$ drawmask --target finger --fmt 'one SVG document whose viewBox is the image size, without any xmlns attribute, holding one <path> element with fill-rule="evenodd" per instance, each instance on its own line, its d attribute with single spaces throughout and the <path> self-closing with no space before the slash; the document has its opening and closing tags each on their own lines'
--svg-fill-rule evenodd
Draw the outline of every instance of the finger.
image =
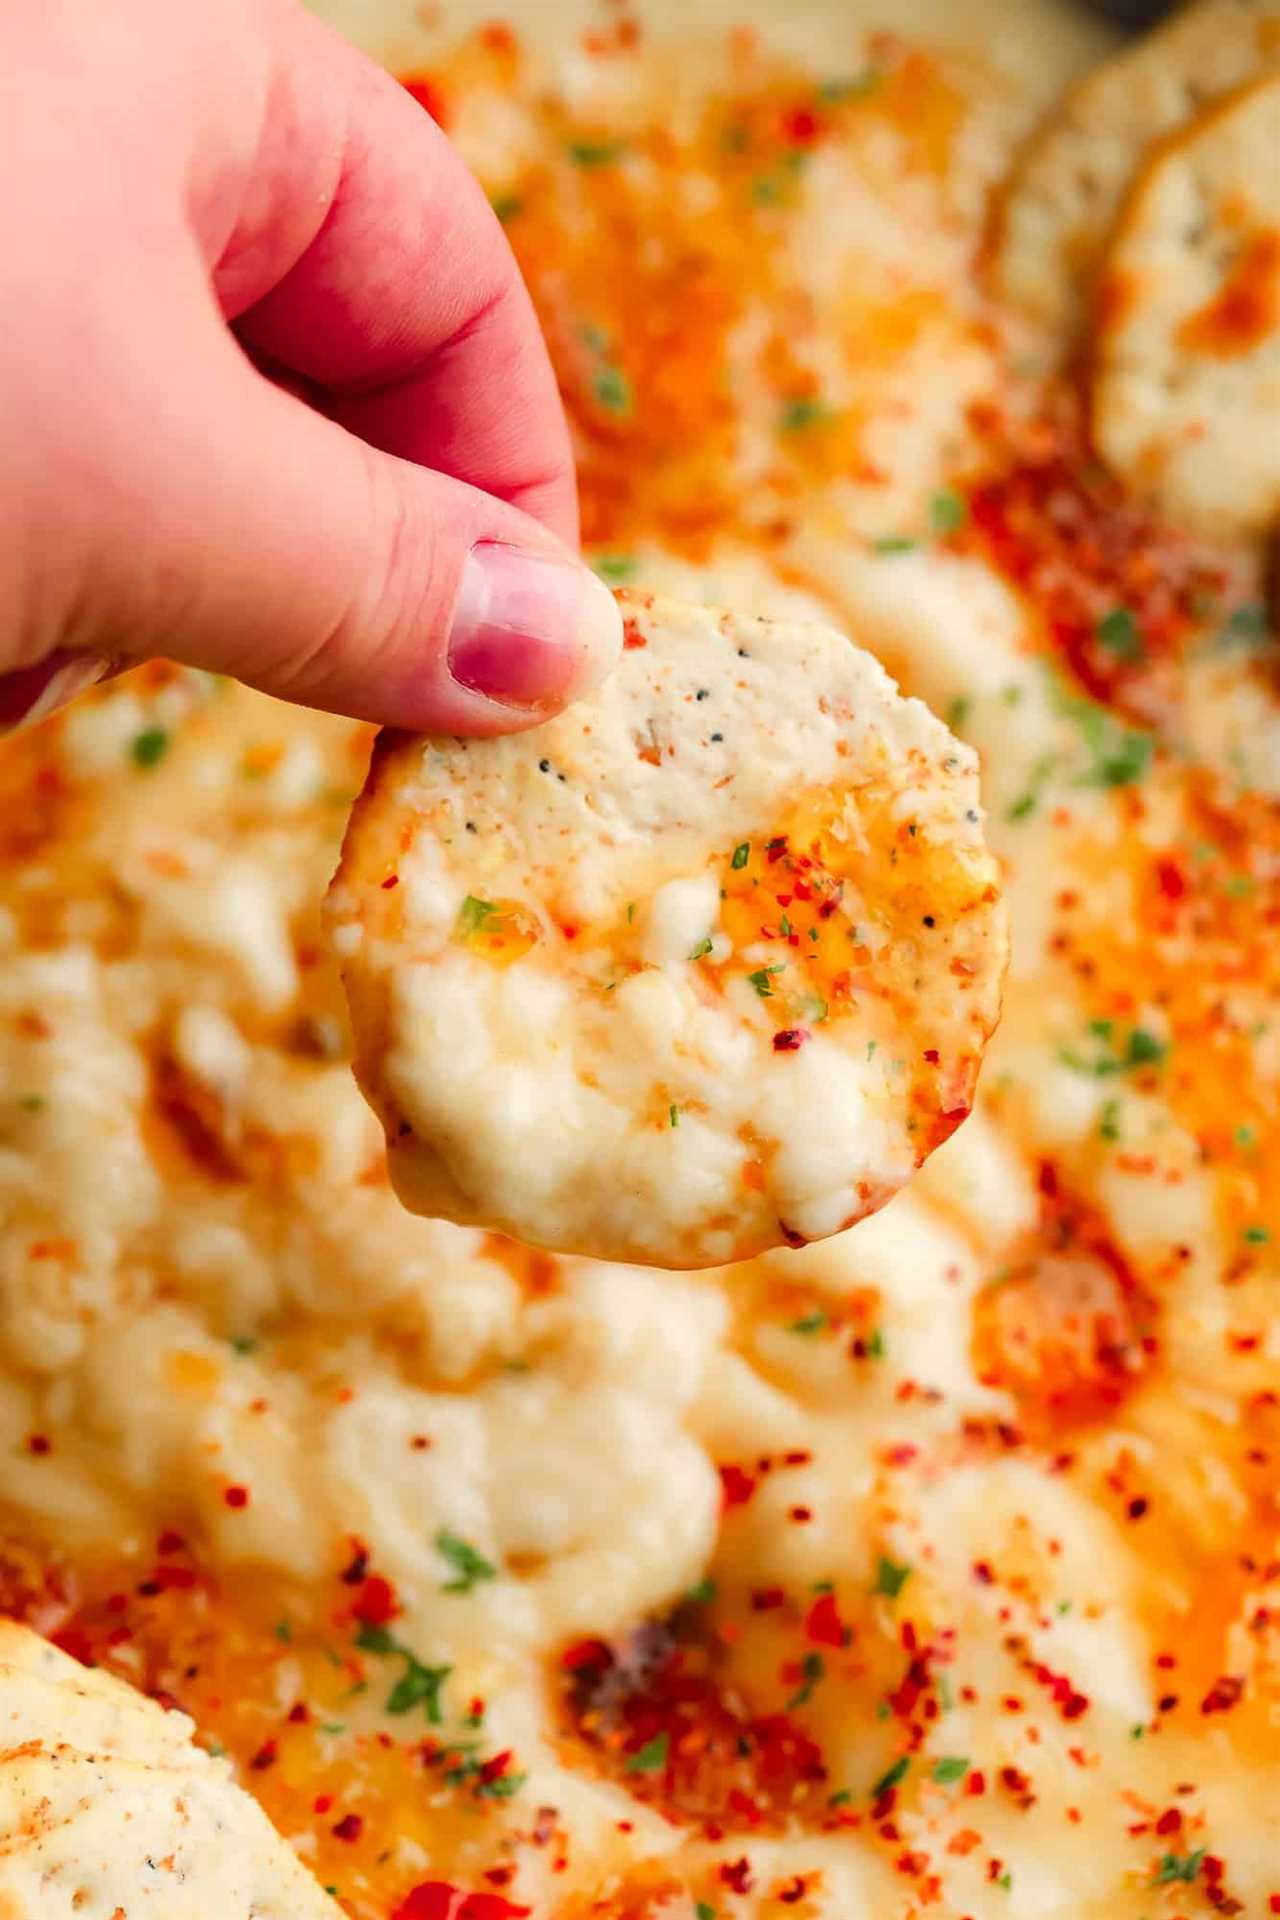
<svg viewBox="0 0 1280 1920">
<path fill-rule="evenodd" d="M 215 268 L 215 289 L 246 344 L 314 385 L 331 417 L 382 450 L 450 473 L 533 513 L 565 540 L 577 540 L 577 507 L 569 436 L 545 345 L 507 240 L 485 197 L 444 135 L 400 86 L 316 21 L 292 6 L 278 15 L 278 76 L 251 189 Z"/>
<path fill-rule="evenodd" d="M 237 677 L 287 699 L 413 730 L 479 734 L 505 732 L 531 724 L 589 687 L 614 663 L 621 646 L 621 622 L 613 597 L 568 547 L 521 510 L 452 478 L 376 450 L 257 374 L 224 332 L 189 353 L 185 384 L 166 384 L 147 469 L 164 475 L 157 489 L 140 473 L 137 502 L 115 502 L 117 523 L 140 529 L 128 551 L 107 559 L 101 602 L 113 609 L 110 632 L 86 636 L 83 644 L 140 658 L 156 650 Z"/>
</svg>

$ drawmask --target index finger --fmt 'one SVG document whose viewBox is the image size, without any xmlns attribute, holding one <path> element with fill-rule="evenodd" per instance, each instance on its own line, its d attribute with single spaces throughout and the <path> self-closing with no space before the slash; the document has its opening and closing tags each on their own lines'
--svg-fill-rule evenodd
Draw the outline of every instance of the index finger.
<svg viewBox="0 0 1280 1920">
<path fill-rule="evenodd" d="M 576 545 L 578 518 L 571 446 L 550 360 L 509 243 L 480 186 L 434 121 L 395 81 L 300 8 L 280 7 L 271 98 L 260 148 L 233 228 L 214 267 L 215 290 L 244 343 L 307 384 L 324 412 L 377 448 L 448 473 L 529 511 L 562 538 Z"/>
</svg>

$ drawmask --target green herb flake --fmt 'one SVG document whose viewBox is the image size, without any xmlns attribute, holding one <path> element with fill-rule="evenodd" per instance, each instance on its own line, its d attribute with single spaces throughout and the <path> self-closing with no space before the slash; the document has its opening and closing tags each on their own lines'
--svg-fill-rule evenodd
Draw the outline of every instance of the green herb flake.
<svg viewBox="0 0 1280 1920">
<path fill-rule="evenodd" d="M 761 998 L 773 997 L 771 977 L 781 973 L 783 969 L 779 963 L 758 969 L 747 976 L 750 984 Z"/>
<path fill-rule="evenodd" d="M 793 1334 L 812 1335 L 824 1330 L 829 1324 L 828 1316 L 822 1308 L 816 1308 L 790 1323 L 787 1330 Z"/>
<path fill-rule="evenodd" d="M 435 1534 L 435 1545 L 438 1552 L 455 1571 L 456 1577 L 442 1586 L 442 1591 L 449 1593 L 470 1593 L 477 1584 L 498 1578 L 498 1569 L 466 1541 L 444 1529 Z"/>
<path fill-rule="evenodd" d="M 1260 1245 L 1269 1243 L 1271 1237 L 1269 1229 L 1264 1226 L 1255 1224 L 1244 1228 L 1243 1238 L 1248 1244 Z"/>
<path fill-rule="evenodd" d="M 1268 638 L 1268 621 L 1265 607 L 1260 603 L 1245 603 L 1233 609 L 1217 638 L 1217 645 L 1221 648 L 1252 647 Z"/>
<path fill-rule="evenodd" d="M 140 732 L 134 737 L 131 748 L 132 757 L 138 768 L 153 769 L 167 753 L 170 743 L 170 736 L 167 730 L 159 727 L 151 727 Z"/>
<path fill-rule="evenodd" d="M 904 554 L 915 550 L 918 543 L 913 537 L 902 535 L 885 535 L 873 541 L 873 550 L 876 554 L 884 556 Z"/>
<path fill-rule="evenodd" d="M 882 1330 L 876 1327 L 866 1339 L 865 1348 L 867 1358 L 878 1359 L 885 1357 L 886 1346 Z"/>
<path fill-rule="evenodd" d="M 679 1126 L 681 1110 L 679 1106 L 675 1104 L 671 1104 L 669 1108 L 669 1124 L 671 1128 L 675 1128 Z"/>
<path fill-rule="evenodd" d="M 1006 1870 L 997 1879 L 996 1884 L 1003 1890 L 1007 1892 L 1010 1891 L 1013 1883 L 1013 1878 L 1011 1870 Z"/>
<path fill-rule="evenodd" d="M 455 927 L 457 937 L 464 938 L 483 930 L 497 910 L 494 903 L 467 893 L 460 908 Z"/>
<path fill-rule="evenodd" d="M 624 1771 L 629 1774 L 643 1774 L 659 1772 L 665 1770 L 668 1760 L 669 1734 L 664 1730 L 627 1758 Z"/>
<path fill-rule="evenodd" d="M 249 1336 L 242 1335 L 233 1337 L 230 1342 L 232 1348 L 239 1356 L 247 1356 L 255 1352 L 259 1344 L 256 1338 Z"/>
<path fill-rule="evenodd" d="M 824 1679 L 826 1672 L 825 1662 L 821 1654 L 811 1651 L 806 1654 L 802 1663 L 802 1684 L 796 1693 L 786 1702 L 785 1711 L 789 1713 L 808 1703 L 817 1685 Z"/>
<path fill-rule="evenodd" d="M 896 1761 L 876 1780 L 870 1791 L 873 1800 L 880 1798 L 891 1789 L 897 1786 L 904 1779 L 910 1768 L 911 1761 L 909 1756 L 903 1755 Z"/>
<path fill-rule="evenodd" d="M 969 1769 L 969 1762 L 967 1758 L 958 1756 L 942 1756 L 934 1765 L 931 1776 L 934 1782 L 940 1785 L 951 1785 L 964 1778 Z"/>
<path fill-rule="evenodd" d="M 523 203 L 519 196 L 514 194 L 501 194 L 494 197 L 491 203 L 494 212 L 500 223 L 505 225 L 522 211 Z"/>
<path fill-rule="evenodd" d="M 1128 608 L 1121 606 L 1113 609 L 1100 619 L 1095 629 L 1098 642 L 1104 649 L 1122 660 L 1135 661 L 1142 658 L 1145 651 L 1141 634 L 1134 616 Z"/>
<path fill-rule="evenodd" d="M 957 731 L 964 726 L 972 710 L 972 698 L 967 695 L 958 695 L 949 704 L 946 715 L 946 725 L 953 731 Z"/>
<path fill-rule="evenodd" d="M 1101 1112 L 1098 1129 L 1100 1138 L 1109 1143 L 1116 1143 L 1121 1138 L 1119 1121 L 1120 1105 L 1117 1100 L 1112 1099 L 1105 1102 Z"/>
<path fill-rule="evenodd" d="M 632 406 L 632 391 L 628 380 L 620 368 L 610 364 L 602 367 L 597 371 L 593 383 L 593 393 L 598 404 L 611 413 L 622 414 L 629 412 Z"/>
<path fill-rule="evenodd" d="M 882 1555 L 878 1562 L 876 1580 L 872 1590 L 876 1594 L 894 1598 L 898 1597 L 911 1574 L 912 1570 L 908 1564 L 895 1562 Z"/>
<path fill-rule="evenodd" d="M 687 1603 L 693 1605 L 709 1605 L 716 1599 L 718 1592 L 718 1583 L 711 1576 L 706 1576 L 694 1586 L 686 1591 L 684 1598 Z"/>
<path fill-rule="evenodd" d="M 717 1920 L 716 1909 L 708 1902 L 700 1900 L 695 1903 L 695 1920 Z"/>
<path fill-rule="evenodd" d="M 291 1643 L 293 1639 L 293 1631 L 291 1623 L 287 1620 L 281 1620 L 275 1627 L 275 1636 L 277 1640 L 285 1644 Z"/>
<path fill-rule="evenodd" d="M 883 83 L 883 72 L 873 67 L 869 67 L 848 78 L 826 80 L 820 84 L 817 90 L 818 99 L 826 104 L 836 104 L 867 97 L 876 91 Z"/>
<path fill-rule="evenodd" d="M 634 577 L 637 567 L 637 563 L 634 557 L 628 554 L 615 552 L 596 555 L 591 562 L 593 569 L 599 577 L 612 584 L 622 584 Z"/>
<path fill-rule="evenodd" d="M 800 431 L 809 426 L 829 422 L 833 417 L 830 409 L 816 398 L 804 397 L 788 401 L 782 411 L 779 422 L 780 430 L 787 433 Z"/>
<path fill-rule="evenodd" d="M 713 948 L 713 942 L 711 936 L 705 936 L 688 955 L 690 961 L 697 961 L 709 955 Z"/>
<path fill-rule="evenodd" d="M 365 1623 L 360 1627 L 355 1644 L 360 1650 L 381 1656 L 398 1658 L 404 1662 L 405 1671 L 384 1703 L 387 1714 L 401 1716 L 422 1705 L 430 1724 L 442 1725 L 441 1689 L 452 1671 L 450 1666 L 428 1667 L 408 1648 L 397 1642 L 386 1627 Z M 363 1683 L 351 1692 L 364 1690 Z"/>
<path fill-rule="evenodd" d="M 475 1789 L 478 1798 L 497 1800 L 503 1800 L 513 1797 L 523 1786 L 527 1779 L 527 1774 L 523 1772 L 505 1773 L 488 1780 L 480 1780 Z"/>
<path fill-rule="evenodd" d="M 568 144 L 568 156 L 574 165 L 587 169 L 593 169 L 614 164 L 627 153 L 627 142 L 615 139 L 593 140 L 574 140 Z"/>
<path fill-rule="evenodd" d="M 1105 1045 L 1092 1060 L 1084 1058 L 1070 1049 L 1061 1050 L 1060 1059 L 1075 1071 L 1101 1078 L 1159 1064 L 1166 1058 L 1167 1044 L 1146 1029 L 1139 1027 L 1132 1029 L 1123 1048 L 1118 1048 L 1113 1038 L 1113 1022 L 1097 1019 L 1089 1023 L 1089 1033 Z"/>
<path fill-rule="evenodd" d="M 968 517 L 968 506 L 964 496 L 950 489 L 944 489 L 934 494 L 929 505 L 929 518 L 932 531 L 939 536 L 945 536 L 958 531 L 966 524 Z"/>
<path fill-rule="evenodd" d="M 731 859 L 731 868 L 736 871 L 742 869 L 747 865 L 750 854 L 750 842 L 741 842 L 734 848 Z"/>
<path fill-rule="evenodd" d="M 19 1097 L 18 1106 L 22 1111 L 34 1113 L 43 1109 L 46 1104 L 45 1096 L 35 1092 L 30 1092 Z"/>
<path fill-rule="evenodd" d="M 1185 1856 L 1168 1853 L 1164 1856 L 1152 1884 L 1165 1885 L 1180 1882 L 1190 1884 L 1196 1880 L 1207 1851 L 1207 1847 L 1200 1847 Z"/>
</svg>

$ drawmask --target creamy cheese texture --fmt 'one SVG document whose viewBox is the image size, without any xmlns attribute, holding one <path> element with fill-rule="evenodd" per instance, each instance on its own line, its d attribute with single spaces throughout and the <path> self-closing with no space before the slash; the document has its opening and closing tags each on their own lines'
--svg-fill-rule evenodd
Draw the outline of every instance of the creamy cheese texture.
<svg viewBox="0 0 1280 1920">
<path fill-rule="evenodd" d="M 384 737 L 351 824 L 329 901 L 330 930 L 351 997 L 359 1076 L 385 1123 L 392 1183 L 415 1212 L 500 1229 L 551 1249 L 674 1267 L 705 1267 L 832 1235 L 880 1206 L 968 1113 L 985 1042 L 997 1019 L 1008 944 L 998 868 L 982 842 L 976 759 L 920 702 L 902 699 L 876 659 L 830 628 L 740 616 L 645 593 L 623 592 L 625 646 L 621 663 L 597 694 L 535 732 L 494 743 Z"/>
<path fill-rule="evenodd" d="M 1163 524 L 1088 458 L 1077 389 L 1046 377 L 1019 319 L 988 303 L 977 261 L 991 195 L 1032 123 L 1098 44 L 1072 8 L 987 7 L 963 46 L 958 11 L 729 10 L 653 34 L 627 10 L 440 17 L 351 5 L 346 17 L 437 109 L 484 174 L 539 303 L 577 435 L 590 551 L 611 582 L 845 627 L 972 746 L 1012 918 L 1012 969 L 973 1115 L 883 1211 L 830 1241 L 695 1275 L 548 1256 L 489 1232 L 412 1218 L 389 1187 L 382 1130 L 353 1083 L 349 1026 L 319 912 L 370 752 L 370 732 L 160 664 L 108 685 L 0 753 L 0 1604 L 32 1629 L 187 1714 L 348 1920 L 1148 1920 L 1266 1914 L 1278 1895 L 1280 988 L 1280 721 L 1260 543 L 1208 544 Z M 682 939 L 698 896 L 677 895 L 645 937 Z"/>
</svg>

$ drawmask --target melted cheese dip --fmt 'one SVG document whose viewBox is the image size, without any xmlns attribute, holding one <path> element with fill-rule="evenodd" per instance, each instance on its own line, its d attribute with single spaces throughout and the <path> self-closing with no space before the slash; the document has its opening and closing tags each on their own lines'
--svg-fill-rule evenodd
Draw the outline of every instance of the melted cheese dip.
<svg viewBox="0 0 1280 1920">
<path fill-rule="evenodd" d="M 1145 518 L 1084 457 L 1074 394 L 1041 384 L 1032 344 L 983 303 L 974 262 L 991 185 L 1073 49 L 1064 11 L 1008 8 L 991 59 L 789 11 L 781 48 L 728 22 L 677 53 L 620 10 L 538 31 L 488 24 L 432 58 L 390 14 L 387 49 L 454 130 L 490 185 L 540 304 L 580 443 L 586 525 L 604 576 L 777 614 L 836 614 L 975 745 L 1014 918 L 1014 967 L 976 1111 L 904 1196 L 832 1243 L 697 1277 L 562 1260 L 404 1214 L 388 1188 L 380 1129 L 353 1086 L 340 990 L 319 934 L 318 908 L 368 755 L 368 731 L 160 665 L 113 684 L 0 754 L 0 1604 L 70 1649 L 183 1706 L 355 1920 L 879 1920 L 1264 1914 L 1280 1900 L 1275 1814 L 1280 1798 L 1280 1266 L 1280 714 L 1255 553 L 1195 547 Z"/>
</svg>

